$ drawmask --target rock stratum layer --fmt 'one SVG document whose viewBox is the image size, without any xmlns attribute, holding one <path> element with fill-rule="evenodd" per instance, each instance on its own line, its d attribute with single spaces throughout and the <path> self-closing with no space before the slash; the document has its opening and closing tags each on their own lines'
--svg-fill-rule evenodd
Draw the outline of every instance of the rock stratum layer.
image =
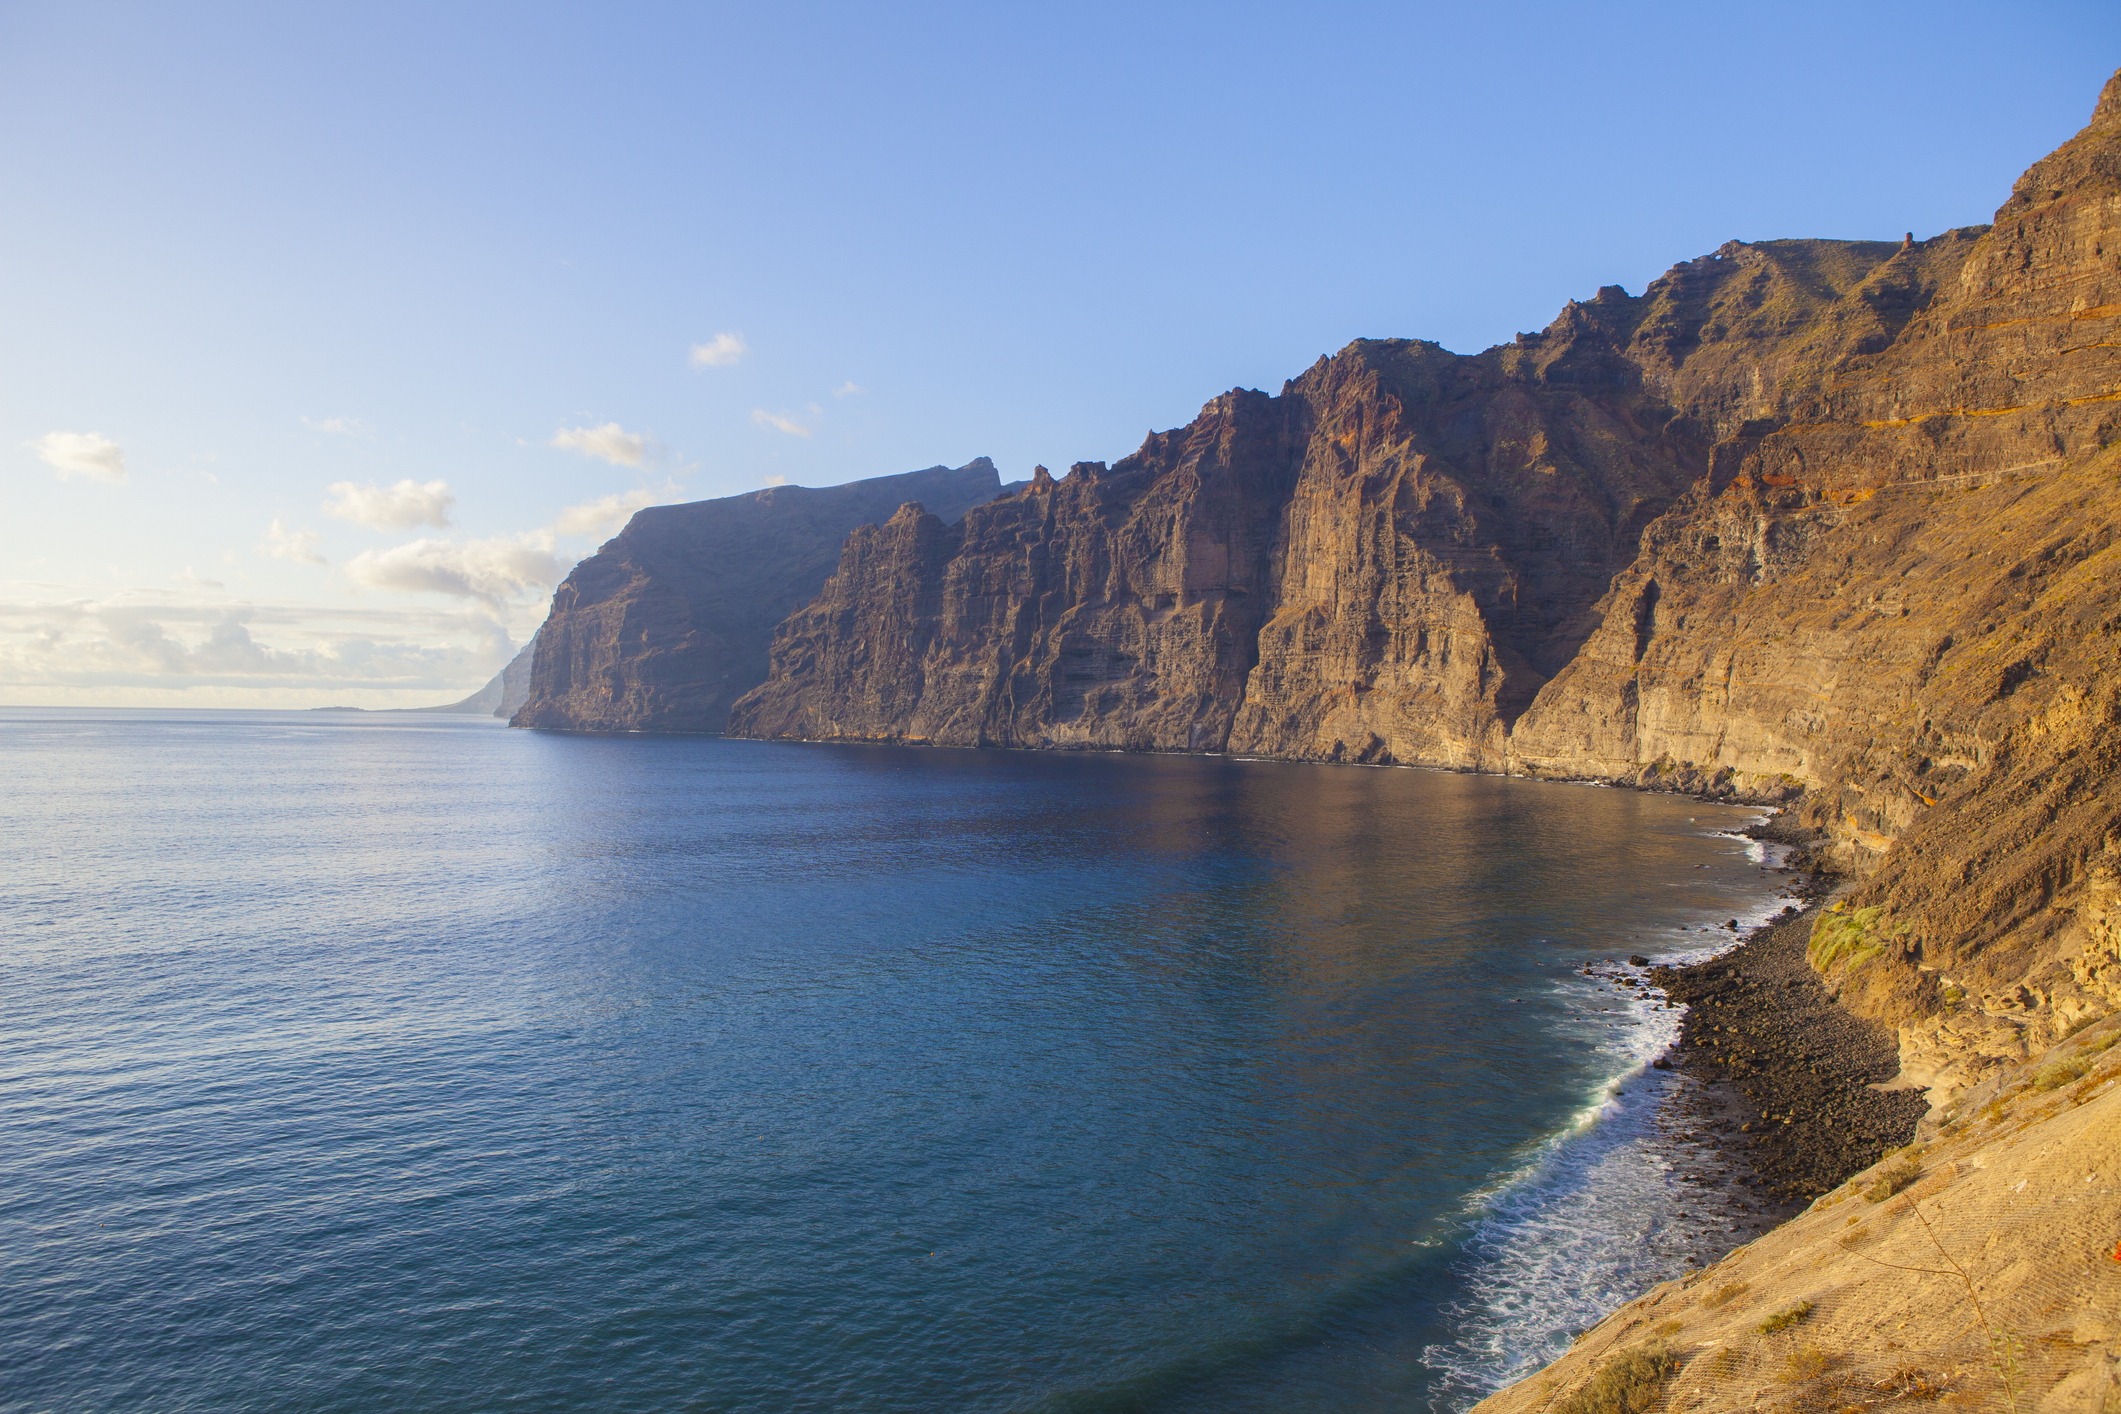
<svg viewBox="0 0 2121 1414">
<path fill-rule="evenodd" d="M 862 523 L 885 519 L 905 501 L 922 500 L 952 518 L 1001 489 L 993 464 L 984 457 L 955 470 L 943 467 L 827 488 L 775 487 L 745 495 L 638 511 L 618 535 L 576 566 L 555 594 L 550 614 L 537 635 L 527 697 L 510 720 L 514 726 L 581 730 L 720 731 L 732 703 L 766 677 L 768 645 L 776 625 L 817 594 L 837 565 L 847 533 Z"/>
<path fill-rule="evenodd" d="M 1464 357 L 1420 341 L 1358 341 L 1270 395 L 1237 389 L 1113 466 L 1088 462 L 950 521 L 915 504 L 853 534 L 824 590 L 775 633 L 768 678 L 734 707 L 729 730 L 750 736 L 1249 754 L 1593 778 L 1756 801 L 1795 802 L 1841 866 L 1868 879 L 1817 931 L 1812 962 L 1854 1011 L 1898 1029 L 1903 1077 L 1940 1103 L 2121 1003 L 2121 700 L 2121 447 L 2121 75 L 2083 132 L 2024 174 L 1991 224 L 1908 242 L 1738 241 L 1674 268 L 1637 297 L 1611 286 L 1515 344 Z"/>
</svg>

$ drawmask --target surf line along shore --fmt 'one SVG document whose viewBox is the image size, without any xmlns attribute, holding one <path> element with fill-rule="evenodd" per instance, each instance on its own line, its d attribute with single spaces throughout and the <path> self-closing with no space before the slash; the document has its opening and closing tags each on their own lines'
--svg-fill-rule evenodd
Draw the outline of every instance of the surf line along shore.
<svg viewBox="0 0 2121 1414">
<path fill-rule="evenodd" d="M 1840 880 L 1811 848 L 1817 841 L 1784 810 L 1743 829 L 1746 837 L 1787 848 L 1784 864 L 1796 874 L 1792 892 L 1801 902 L 1719 955 L 1688 965 L 1651 968 L 1646 979 L 1685 1010 L 1676 1044 L 1660 1062 L 1695 1082 L 1674 1091 L 1669 1127 L 1718 1150 L 1763 1201 L 1774 1221 L 1781 1221 L 1912 1138 L 1929 1104 L 1922 1090 L 1881 1090 L 1900 1072 L 1897 1038 L 1889 1029 L 1839 1006 L 1807 959 L 1811 932 Z"/>
<path fill-rule="evenodd" d="M 1938 1402 L 2007 1414 L 2115 1414 L 2121 1410 L 2121 1364 L 2106 1353 L 2121 1334 L 2121 1015 L 2095 1020 L 2026 1065 L 2005 1065 L 1934 1113 L 1923 1090 L 1889 1086 L 1898 1069 L 1898 1037 L 1840 1007 L 1810 965 L 1806 951 L 1835 879 L 1814 871 L 1797 890 L 1807 905 L 1756 929 L 1738 946 L 1698 963 L 1648 968 L 1642 979 L 1687 1009 L 1675 1044 L 1654 1064 L 1690 1079 L 1665 1097 L 1666 1133 L 1714 1152 L 1760 1202 L 1741 1242 L 1684 1277 L 1659 1283 L 1582 1331 L 1564 1356 L 1480 1400 L 1473 1414 L 1697 1414 L 1922 1409 Z M 1813 862 L 1780 815 L 1745 833 L 1800 846 L 1789 862 L 1802 869 Z"/>
</svg>

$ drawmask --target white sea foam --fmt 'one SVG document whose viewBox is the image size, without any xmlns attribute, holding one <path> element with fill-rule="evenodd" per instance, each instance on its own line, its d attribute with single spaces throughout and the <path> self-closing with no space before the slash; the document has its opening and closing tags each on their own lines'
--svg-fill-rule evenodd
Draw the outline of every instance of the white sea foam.
<svg viewBox="0 0 2121 1414">
<path fill-rule="evenodd" d="M 1565 1354 L 1575 1336 L 1653 1284 L 1682 1274 L 1761 1230 L 1767 1219 L 1729 1177 L 1716 1153 L 1666 1130 L 1674 1093 L 1695 1082 L 1651 1064 L 1677 1041 L 1684 1008 L 1666 1008 L 1661 993 L 1621 988 L 1619 978 L 1639 978 L 1637 969 L 1609 963 L 1560 983 L 1578 1040 L 1596 1047 L 1606 1079 L 1562 1132 L 1545 1141 L 1515 1172 L 1471 1198 L 1472 1229 L 1456 1266 L 1461 1294 L 1445 1311 L 1454 1339 L 1424 1348 L 1423 1362 L 1436 1374 L 1430 1408 L 1454 1412 Z M 1735 946 L 1746 931 L 1779 915 L 1785 900 L 1765 881 L 1726 902 L 1720 919 L 1689 919 L 1666 946 L 1646 942 L 1641 950 L 1663 965 L 1705 961 Z M 1783 846 L 1737 836 L 1753 863 L 1778 870 L 1789 852 Z M 1616 1011 L 1597 1011 L 1599 995 L 1627 999 Z"/>
</svg>

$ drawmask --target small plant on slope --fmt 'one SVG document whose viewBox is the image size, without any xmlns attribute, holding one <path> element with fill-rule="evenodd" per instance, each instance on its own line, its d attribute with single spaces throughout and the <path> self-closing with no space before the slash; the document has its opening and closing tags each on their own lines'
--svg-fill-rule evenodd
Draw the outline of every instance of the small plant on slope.
<svg viewBox="0 0 2121 1414">
<path fill-rule="evenodd" d="M 1811 1301 L 1802 1301 L 1773 1313 L 1761 1322 L 1758 1329 L 1763 1334 L 1773 1334 L 1805 1321 L 1816 1309 Z"/>
<path fill-rule="evenodd" d="M 1749 1284 L 1744 1282 L 1735 1282 L 1725 1284 L 1702 1298 L 1701 1305 L 1707 1309 L 1717 1309 L 1726 1305 L 1749 1290 Z"/>
<path fill-rule="evenodd" d="M 1680 1367 L 1678 1358 L 1661 1345 L 1645 1345 L 1608 1359 L 1585 1385 L 1553 1406 L 1550 1414 L 1646 1414 L 1671 1375 Z"/>
</svg>

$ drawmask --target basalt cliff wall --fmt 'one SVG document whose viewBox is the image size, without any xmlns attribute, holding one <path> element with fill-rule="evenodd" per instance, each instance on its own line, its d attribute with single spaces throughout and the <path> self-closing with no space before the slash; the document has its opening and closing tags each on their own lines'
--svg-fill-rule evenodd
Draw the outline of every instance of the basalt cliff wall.
<svg viewBox="0 0 2121 1414">
<path fill-rule="evenodd" d="M 536 636 L 527 696 L 510 720 L 514 726 L 587 730 L 719 731 L 733 702 L 766 677 L 768 645 L 776 625 L 818 593 L 837 563 L 848 531 L 887 516 L 906 500 L 923 500 L 953 518 L 1001 488 L 993 463 L 982 458 L 957 469 L 941 467 L 825 488 L 775 487 L 740 496 L 639 510 L 618 535 L 576 566 L 557 591 L 548 617 Z"/>
<path fill-rule="evenodd" d="M 1906 1076 L 1941 1101 L 2121 1002 L 2121 788 L 2115 774 L 2121 653 L 2121 75 L 2081 134 L 2026 173 L 1990 225 L 1907 242 L 1738 241 L 1673 269 L 1637 297 L 1611 286 L 1515 344 L 1464 357 L 1418 341 L 1358 341 L 1270 395 L 1237 389 L 1113 466 L 1088 462 L 951 521 L 914 504 L 850 536 L 829 583 L 773 635 L 770 674 L 730 714 L 731 732 L 766 737 L 1235 753 L 1594 778 L 1753 800 L 1795 803 L 1864 886 L 1822 927 L 1814 961 L 1856 1010 L 1899 1028 Z"/>
</svg>

